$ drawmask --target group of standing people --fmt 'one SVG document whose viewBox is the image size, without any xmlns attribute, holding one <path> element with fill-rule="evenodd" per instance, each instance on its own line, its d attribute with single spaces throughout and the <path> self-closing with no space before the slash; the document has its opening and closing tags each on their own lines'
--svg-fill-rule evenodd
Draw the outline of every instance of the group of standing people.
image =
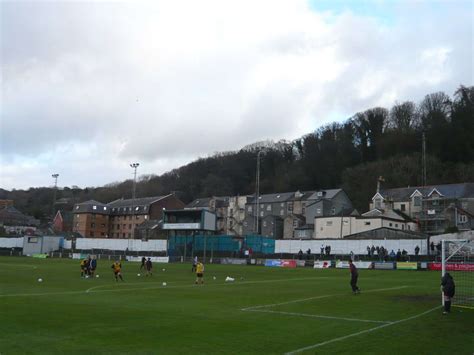
<svg viewBox="0 0 474 355">
<path fill-rule="evenodd" d="M 94 277 L 95 271 L 97 267 L 97 259 L 94 257 L 88 256 L 90 257 L 81 260 L 80 265 L 81 274 L 81 278 L 85 278 Z"/>
<path fill-rule="evenodd" d="M 152 262 L 150 257 L 148 257 L 148 260 L 146 257 L 142 257 L 141 262 L 140 270 L 145 269 L 146 271 L 146 276 L 152 276 L 152 272 L 153 268 Z"/>
</svg>

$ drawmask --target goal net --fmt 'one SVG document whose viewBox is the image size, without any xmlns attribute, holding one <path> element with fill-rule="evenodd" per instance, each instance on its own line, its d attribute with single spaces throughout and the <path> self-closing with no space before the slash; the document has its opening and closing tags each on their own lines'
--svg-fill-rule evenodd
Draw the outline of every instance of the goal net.
<svg viewBox="0 0 474 355">
<path fill-rule="evenodd" d="M 452 305 L 455 306 L 470 308 L 474 309 L 474 241 L 466 240 L 442 240 L 442 250 L 441 259 L 442 263 L 441 268 L 443 277 L 448 272 L 454 279 L 456 290 L 455 295 L 452 301 Z"/>
</svg>

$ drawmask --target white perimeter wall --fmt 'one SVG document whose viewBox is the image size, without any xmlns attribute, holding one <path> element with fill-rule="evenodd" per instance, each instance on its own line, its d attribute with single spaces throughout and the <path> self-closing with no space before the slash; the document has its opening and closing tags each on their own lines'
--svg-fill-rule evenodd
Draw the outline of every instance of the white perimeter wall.
<svg viewBox="0 0 474 355">
<path fill-rule="evenodd" d="M 86 250 L 93 249 L 126 250 L 127 249 L 130 251 L 167 251 L 167 240 L 150 240 L 146 241 L 138 240 L 130 239 L 132 240 L 124 239 L 114 239 L 106 238 L 108 239 L 90 238 L 77 238 L 76 241 L 76 245 L 75 249 L 79 250 L 84 249 Z M 66 248 L 70 248 L 71 242 L 66 240 L 64 246 Z"/>
<path fill-rule="evenodd" d="M 417 245 L 420 247 L 420 255 L 427 255 L 427 244 L 426 239 L 404 240 L 326 240 L 276 240 L 275 247 L 275 253 L 288 253 L 297 254 L 301 248 L 305 254 L 309 247 L 311 250 L 311 254 L 320 254 L 321 245 L 331 245 L 331 254 L 350 254 L 351 250 L 355 254 L 367 254 L 367 246 L 382 246 L 388 250 L 388 254 L 393 249 L 395 254 L 399 248 L 402 252 L 404 248 L 410 256 L 415 254 L 414 250 Z"/>
<path fill-rule="evenodd" d="M 14 247 L 23 248 L 23 237 L 18 237 L 16 238 L 0 238 L 0 248 L 10 248 Z"/>
</svg>

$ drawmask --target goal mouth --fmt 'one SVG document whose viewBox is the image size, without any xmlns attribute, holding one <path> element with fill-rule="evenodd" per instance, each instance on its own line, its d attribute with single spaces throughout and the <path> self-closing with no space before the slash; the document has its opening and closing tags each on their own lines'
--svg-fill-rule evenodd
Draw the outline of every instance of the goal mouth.
<svg viewBox="0 0 474 355">
<path fill-rule="evenodd" d="M 452 306 L 455 307 L 474 310 L 474 241 L 470 240 L 441 240 L 441 275 L 442 279 L 448 272 L 454 281 L 455 289 L 454 295 L 451 300 Z M 442 302 L 444 306 L 445 300 L 442 296 Z"/>
</svg>

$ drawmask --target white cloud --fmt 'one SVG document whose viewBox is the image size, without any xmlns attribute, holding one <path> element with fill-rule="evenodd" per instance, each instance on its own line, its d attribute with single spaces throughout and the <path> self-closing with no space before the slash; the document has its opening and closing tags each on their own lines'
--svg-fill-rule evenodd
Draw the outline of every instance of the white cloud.
<svg viewBox="0 0 474 355">
<path fill-rule="evenodd" d="M 17 188 L 50 184 L 50 173 L 62 171 L 60 182 L 65 185 L 99 185 L 129 177 L 128 162 L 141 161 L 140 173 L 162 173 L 200 156 L 238 148 L 250 143 L 266 139 L 294 139 L 338 117 L 349 116 L 360 110 L 379 105 L 389 107 L 396 100 L 419 100 L 427 93 L 443 90 L 451 95 L 459 84 L 473 85 L 472 50 L 472 14 L 463 7 L 442 2 L 444 21 L 439 21 L 442 12 L 422 3 L 415 6 L 407 2 L 397 6 L 391 19 L 357 14 L 346 9 L 341 12 L 317 12 L 305 1 L 215 1 L 99 2 L 2 3 L 2 96 L 0 158 L 4 167 L 0 177 L 0 187 Z"/>
</svg>

